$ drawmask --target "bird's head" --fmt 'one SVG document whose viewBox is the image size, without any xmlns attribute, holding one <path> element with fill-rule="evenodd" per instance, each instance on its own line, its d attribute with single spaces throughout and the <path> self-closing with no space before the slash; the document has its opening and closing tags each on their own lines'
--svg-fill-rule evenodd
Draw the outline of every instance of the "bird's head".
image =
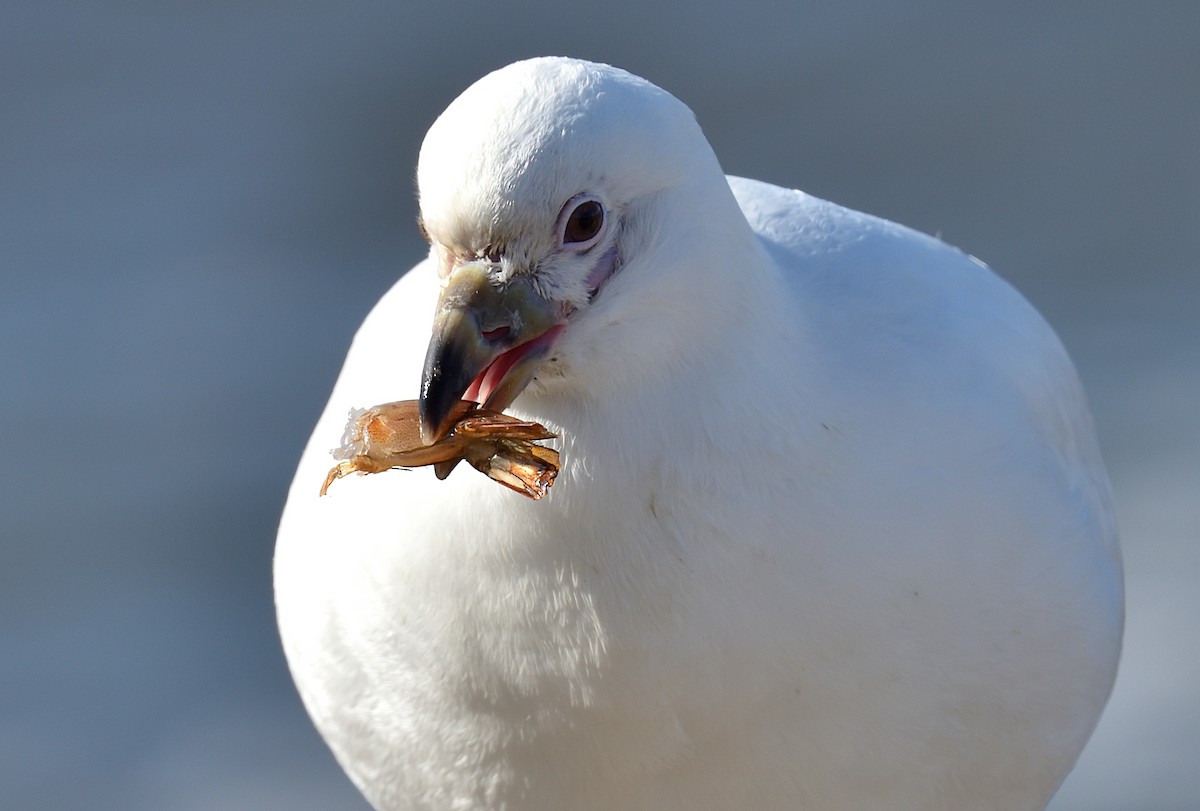
<svg viewBox="0 0 1200 811">
<path fill-rule="evenodd" d="M 727 218 L 742 222 L 717 161 L 688 107 L 654 85 L 615 68 L 575 60 L 547 58 L 518 63 L 486 76 L 464 92 L 435 122 L 422 145 L 418 169 L 421 221 L 443 284 L 419 389 L 423 440 L 433 442 L 448 429 L 453 403 L 465 397 L 497 412 L 506 408 L 535 377 L 567 377 L 602 351 L 639 351 L 633 344 L 650 339 L 628 323 L 656 319 L 659 329 L 671 322 L 672 299 L 689 280 L 671 277 L 671 269 L 684 270 L 700 244 L 718 238 L 706 207 L 725 207 Z M 641 353 L 654 353 L 656 346 L 641 346 Z M 623 324 L 619 339 L 610 327 Z"/>
</svg>

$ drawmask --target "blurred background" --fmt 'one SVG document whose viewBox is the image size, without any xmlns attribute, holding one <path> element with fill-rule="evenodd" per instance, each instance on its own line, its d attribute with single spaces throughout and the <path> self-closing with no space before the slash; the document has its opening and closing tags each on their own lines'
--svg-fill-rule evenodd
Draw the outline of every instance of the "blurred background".
<svg viewBox="0 0 1200 811">
<path fill-rule="evenodd" d="M 594 5 L 541 2 L 174 2 L 15 0 L 0 11 L 0 622 L 0 809 L 365 810 L 308 722 L 286 672 L 274 626 L 270 574 L 274 530 L 295 464 L 361 317 L 421 254 L 412 181 L 421 136 L 442 108 L 479 75 L 521 57 L 557 52 L 614 63 L 653 80 L 692 106 L 728 172 L 775 181 L 933 233 L 983 259 L 1024 292 L 1058 329 L 1088 386 L 1115 486 L 1129 576 L 1126 655 L 1110 709 L 1052 811 L 1191 811 L 1200 806 L 1200 116 L 1200 3 L 1013 3 L 1003 10 L 949 2 L 740 2 L 736 11 L 706 3 L 612 0 Z"/>
</svg>

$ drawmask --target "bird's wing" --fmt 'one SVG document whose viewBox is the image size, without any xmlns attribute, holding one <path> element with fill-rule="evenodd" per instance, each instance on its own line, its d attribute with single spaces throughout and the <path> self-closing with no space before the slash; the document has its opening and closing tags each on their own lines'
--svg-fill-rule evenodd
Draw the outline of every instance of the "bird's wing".
<svg viewBox="0 0 1200 811">
<path fill-rule="evenodd" d="M 1114 564 L 1119 557 L 1109 489 L 1084 393 L 1073 364 L 1056 334 L 1031 304 L 980 261 L 935 238 L 900 225 L 795 191 L 741 178 L 730 178 L 730 185 L 754 231 L 795 297 L 794 305 L 819 341 L 822 360 L 852 397 L 844 406 L 865 405 L 867 415 L 894 420 L 891 431 L 929 429 L 961 443 L 959 457 L 965 464 L 993 465 L 993 475 L 1037 486 L 1039 470 L 1046 486 L 1063 492 L 1066 520 L 1078 522 L 1071 532 L 1101 544 Z M 882 411 L 872 391 L 887 392 L 892 404 Z M 920 419 L 905 423 L 905 412 Z M 873 452 L 883 462 L 881 449 Z"/>
</svg>

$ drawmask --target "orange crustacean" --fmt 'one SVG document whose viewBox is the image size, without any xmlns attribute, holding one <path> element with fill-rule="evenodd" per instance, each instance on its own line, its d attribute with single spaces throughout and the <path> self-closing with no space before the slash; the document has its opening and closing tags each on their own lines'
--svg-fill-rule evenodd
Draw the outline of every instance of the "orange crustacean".
<svg viewBox="0 0 1200 811">
<path fill-rule="evenodd" d="M 445 479 L 460 460 L 465 460 L 482 473 L 515 491 L 535 500 L 544 497 L 558 473 L 559 451 L 533 443 L 557 436 L 538 423 L 479 408 L 471 401 L 459 401 L 454 410 L 452 427 L 432 445 L 425 445 L 421 439 L 417 400 L 404 400 L 351 411 L 342 445 L 331 452 L 335 459 L 343 459 L 329 471 L 319 493 L 324 496 L 333 482 L 351 473 L 378 473 L 394 468 L 406 468 L 433 465 L 439 479 Z"/>
</svg>

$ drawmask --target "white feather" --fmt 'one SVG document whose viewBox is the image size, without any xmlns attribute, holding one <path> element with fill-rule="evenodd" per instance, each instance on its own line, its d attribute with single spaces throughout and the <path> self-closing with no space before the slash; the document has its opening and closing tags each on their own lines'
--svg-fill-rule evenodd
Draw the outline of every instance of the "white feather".
<svg viewBox="0 0 1200 811">
<path fill-rule="evenodd" d="M 1073 764 L 1106 701 L 1116 667 L 1122 624 L 1121 572 L 1107 484 L 1086 405 L 1070 361 L 1050 328 L 1017 293 L 975 260 L 925 235 L 788 190 L 724 176 L 687 108 L 654 86 L 609 67 L 547 58 L 513 65 L 479 81 L 436 122 L 422 150 L 419 178 L 424 224 L 446 251 L 469 252 L 497 242 L 532 260 L 552 252 L 551 227 L 564 201 L 583 191 L 599 195 L 619 220 L 620 270 L 588 305 L 581 262 L 542 266 L 549 286 L 580 307 L 535 381 L 511 409 L 560 433 L 564 469 L 548 498 L 532 503 L 465 468 L 440 482 L 427 470 L 354 479 L 316 497 L 350 408 L 415 396 L 438 289 L 437 254 L 407 274 L 366 319 L 300 465 L 280 528 L 276 561 L 277 604 L 285 652 L 306 706 L 343 767 L 378 810 L 406 809 L 924 809 L 1042 809 Z"/>
</svg>

